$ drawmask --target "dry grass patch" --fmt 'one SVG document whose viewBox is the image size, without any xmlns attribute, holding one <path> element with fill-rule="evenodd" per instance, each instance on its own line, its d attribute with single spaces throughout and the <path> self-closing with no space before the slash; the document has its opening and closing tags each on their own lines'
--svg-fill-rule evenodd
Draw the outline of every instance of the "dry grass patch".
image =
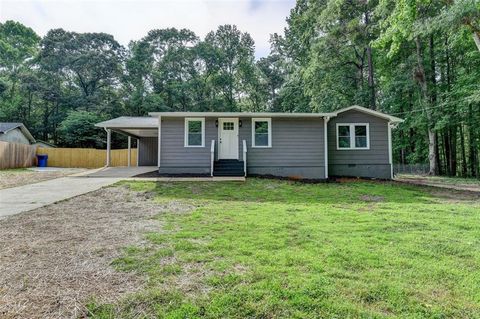
<svg viewBox="0 0 480 319">
<path fill-rule="evenodd" d="M 144 232 L 160 231 L 161 223 L 151 217 L 163 211 L 185 210 L 174 203 L 164 204 L 151 202 L 149 193 L 136 192 L 123 187 L 110 187 L 25 213 L 0 220 L 0 318 L 63 318 L 84 316 L 88 313 L 85 304 L 90 300 L 101 302 L 114 302 L 122 295 L 142 289 L 143 280 L 134 273 L 117 272 L 110 263 L 122 254 L 122 248 L 130 245 L 145 246 Z"/>
<path fill-rule="evenodd" d="M 23 169 L 16 169 L 0 170 L 0 189 L 15 187 L 39 182 L 67 176 L 84 171 L 86 169 L 60 169 L 56 170 L 36 171 L 36 170 L 21 168 Z"/>
</svg>

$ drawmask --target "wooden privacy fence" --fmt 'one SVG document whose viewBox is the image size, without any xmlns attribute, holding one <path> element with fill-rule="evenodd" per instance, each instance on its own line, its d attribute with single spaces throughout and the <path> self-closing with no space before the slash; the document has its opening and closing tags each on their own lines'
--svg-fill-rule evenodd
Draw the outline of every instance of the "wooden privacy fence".
<svg viewBox="0 0 480 319">
<path fill-rule="evenodd" d="M 30 167 L 35 165 L 35 154 L 36 146 L 0 141 L 0 169 L 16 168 L 23 167 Z"/>
<path fill-rule="evenodd" d="M 44 154 L 48 155 L 48 166 L 57 167 L 82 168 L 99 168 L 105 166 L 106 162 L 106 150 L 82 148 L 41 148 L 40 146 L 37 150 L 37 154 Z M 119 150 L 111 150 L 111 166 L 128 166 L 128 149 L 121 149 Z M 137 166 L 137 149 L 131 148 L 131 166 Z"/>
</svg>

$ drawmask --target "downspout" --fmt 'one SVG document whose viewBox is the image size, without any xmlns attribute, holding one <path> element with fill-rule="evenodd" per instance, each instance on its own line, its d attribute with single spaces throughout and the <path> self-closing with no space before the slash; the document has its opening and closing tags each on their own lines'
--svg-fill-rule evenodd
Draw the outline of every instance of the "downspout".
<svg viewBox="0 0 480 319">
<path fill-rule="evenodd" d="M 392 181 L 394 177 L 393 166 L 393 159 L 392 140 L 392 131 L 391 133 L 392 128 L 396 128 L 397 126 L 397 124 L 390 121 L 388 123 L 388 152 L 390 168 L 390 174 Z"/>
<path fill-rule="evenodd" d="M 158 119 L 159 120 L 158 125 L 158 146 L 157 144 L 158 151 L 158 155 L 157 153 L 158 158 L 157 162 L 158 166 L 158 170 L 160 170 L 161 162 L 161 116 L 159 116 Z"/>
<path fill-rule="evenodd" d="M 328 123 L 330 119 L 330 117 L 329 116 L 325 116 L 324 119 L 324 165 L 325 173 L 324 171 L 325 179 L 328 179 Z"/>
</svg>

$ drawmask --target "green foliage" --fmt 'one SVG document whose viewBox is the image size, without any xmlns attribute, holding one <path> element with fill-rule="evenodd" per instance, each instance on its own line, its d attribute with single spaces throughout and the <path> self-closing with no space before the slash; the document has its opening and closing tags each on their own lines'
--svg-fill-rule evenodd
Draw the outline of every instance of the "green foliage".
<svg viewBox="0 0 480 319">
<path fill-rule="evenodd" d="M 6 69 L 11 72 L 15 72 L 28 59 L 35 55 L 38 49 L 37 45 L 40 40 L 40 38 L 32 29 L 25 26 L 20 23 L 13 21 L 7 21 L 4 23 L 0 23 L 0 63 L 1 69 Z"/>
<path fill-rule="evenodd" d="M 114 305 L 95 304 L 89 307 L 94 318 L 132 318 L 140 312 L 146 317 L 173 318 L 432 318 L 474 318 L 480 315 L 477 282 L 479 271 L 476 264 L 480 254 L 475 244 L 478 240 L 479 203 L 454 193 L 456 201 L 451 200 L 452 193 L 429 194 L 428 189 L 397 184 L 373 182 L 308 184 L 260 179 L 250 179 L 243 183 L 230 182 L 220 183 L 169 183 L 135 182 L 126 183 L 132 190 L 155 193 L 154 200 L 169 206 L 191 207 L 190 211 L 170 211 L 157 215 L 162 231 L 146 234 L 147 245 L 126 248 L 123 256 L 112 264 L 120 271 L 135 272 L 147 280 L 143 290 L 127 296 Z"/>
<path fill-rule="evenodd" d="M 65 119 L 61 123 L 59 130 L 60 138 L 63 142 L 64 145 L 72 147 L 78 147 L 93 148 L 102 146 L 103 142 L 103 134 L 93 125 L 103 120 L 101 117 L 94 112 L 82 111 L 70 111 Z"/>
<path fill-rule="evenodd" d="M 288 26 L 283 36 L 273 35 L 273 54 L 278 54 L 283 62 L 283 82 L 278 94 L 279 109 L 286 111 L 329 111 L 355 104 L 362 105 L 404 118 L 406 121 L 394 130 L 394 161 L 405 163 L 425 163 L 432 155 L 440 174 L 470 176 L 480 176 L 480 132 L 477 125 L 480 114 L 479 92 L 480 48 L 476 48 L 473 35 L 479 35 L 480 2 L 473 0 L 445 1 L 413 0 L 347 1 L 343 0 L 298 0 L 287 21 Z M 429 153 L 428 131 L 433 133 L 436 139 Z"/>
<path fill-rule="evenodd" d="M 232 25 L 219 26 L 218 30 L 210 32 L 202 42 L 191 30 L 171 28 L 151 31 L 141 40 L 130 43 L 128 49 L 124 48 L 110 35 L 102 33 L 78 33 L 57 29 L 51 30 L 41 39 L 30 29 L 12 20 L 0 25 L 0 121 L 19 121 L 25 123 L 36 136 L 59 145 L 78 146 L 94 146 L 99 144 L 94 137 L 95 127 L 82 129 L 75 124 L 84 121 L 86 125 L 91 125 L 94 113 L 99 119 L 125 115 L 143 116 L 152 111 L 209 111 L 232 110 L 262 110 L 266 108 L 267 95 L 261 72 L 254 62 L 254 43 L 249 34 L 242 32 Z"/>
<path fill-rule="evenodd" d="M 253 38 L 233 25 L 221 25 L 201 39 L 190 30 L 171 28 L 152 30 L 138 41 L 133 41 L 125 48 L 118 44 L 112 36 L 104 33 L 78 33 L 57 29 L 51 30 L 42 38 L 20 23 L 9 21 L 0 24 L 0 121 L 17 121 L 25 123 L 37 138 L 60 145 L 67 145 L 67 133 L 61 124 L 71 112 L 95 112 L 101 119 L 124 115 L 141 116 L 153 111 L 239 111 L 318 112 L 330 111 L 357 104 L 398 116 L 406 120 L 394 131 L 394 161 L 404 163 L 426 163 L 433 156 L 441 174 L 480 177 L 480 83 L 480 2 L 473 0 L 437 1 L 427 0 L 382 0 L 360 1 L 338 0 L 298 0 L 290 13 L 284 34 L 271 34 L 271 54 L 255 61 Z M 93 146 L 92 133 L 86 129 L 85 143 Z M 429 132 L 436 138 L 429 151 Z M 122 146 L 119 141 L 114 141 L 114 146 Z"/>
</svg>

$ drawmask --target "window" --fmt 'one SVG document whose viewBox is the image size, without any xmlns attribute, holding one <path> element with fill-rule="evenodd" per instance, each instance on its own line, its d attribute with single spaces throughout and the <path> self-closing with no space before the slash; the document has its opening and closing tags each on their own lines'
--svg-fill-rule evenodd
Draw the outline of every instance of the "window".
<svg viewBox="0 0 480 319">
<path fill-rule="evenodd" d="M 223 122 L 223 130 L 234 130 L 234 123 L 232 122 Z"/>
<path fill-rule="evenodd" d="M 186 118 L 185 121 L 185 139 L 184 137 L 185 142 L 184 147 L 204 147 L 205 133 L 205 118 Z"/>
<path fill-rule="evenodd" d="M 271 119 L 269 118 L 264 119 L 258 118 L 252 118 L 252 147 L 262 148 L 260 147 L 266 148 L 271 147 L 272 142 L 271 133 Z"/>
<path fill-rule="evenodd" d="M 337 123 L 337 149 L 342 150 L 369 149 L 369 123 Z"/>
</svg>

